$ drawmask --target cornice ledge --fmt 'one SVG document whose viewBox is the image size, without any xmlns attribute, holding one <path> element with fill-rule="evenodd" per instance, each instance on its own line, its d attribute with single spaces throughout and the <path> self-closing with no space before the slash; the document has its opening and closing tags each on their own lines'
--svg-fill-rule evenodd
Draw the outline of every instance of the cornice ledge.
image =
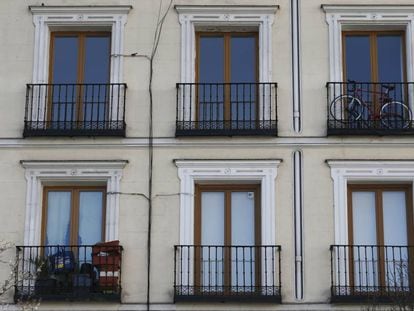
<svg viewBox="0 0 414 311">
<path fill-rule="evenodd" d="M 247 168 L 245 167 L 254 168 L 264 167 L 269 168 L 277 168 L 283 160 L 281 159 L 262 159 L 240 160 L 224 160 L 226 159 L 220 160 L 215 159 L 209 160 L 187 159 L 176 159 L 172 161 L 174 161 L 175 165 L 179 168 L 206 168 L 229 167 L 240 167 Z"/>
<path fill-rule="evenodd" d="M 352 160 L 326 160 L 327 165 L 332 168 L 341 169 L 339 168 L 367 169 L 380 167 L 383 168 L 414 168 L 414 160 L 408 160 Z"/>
<path fill-rule="evenodd" d="M 374 13 L 372 12 L 379 13 L 396 13 L 407 14 L 414 13 L 414 5 L 408 5 L 401 4 L 391 5 L 372 5 L 362 4 L 358 5 L 354 4 L 347 5 L 341 4 L 322 4 L 321 6 L 322 10 L 326 13 Z"/>
<path fill-rule="evenodd" d="M 275 14 L 278 9 L 279 9 L 279 5 L 252 5 L 248 6 L 234 5 L 175 5 L 174 7 L 176 11 L 180 14 L 242 14 L 246 15 L 265 14 Z"/>
<path fill-rule="evenodd" d="M 34 6 L 29 6 L 29 10 L 35 15 L 58 14 L 77 14 L 81 13 L 86 14 L 112 14 L 110 15 L 119 14 L 128 14 L 131 9 L 133 8 L 132 5 L 102 5 L 68 6 L 42 6 L 32 5 Z"/>
<path fill-rule="evenodd" d="M 77 168 L 91 168 L 98 169 L 96 168 L 109 169 L 122 169 L 130 162 L 127 160 L 58 160 L 54 161 L 42 160 L 21 160 L 20 163 L 24 169 L 54 169 Z"/>
</svg>

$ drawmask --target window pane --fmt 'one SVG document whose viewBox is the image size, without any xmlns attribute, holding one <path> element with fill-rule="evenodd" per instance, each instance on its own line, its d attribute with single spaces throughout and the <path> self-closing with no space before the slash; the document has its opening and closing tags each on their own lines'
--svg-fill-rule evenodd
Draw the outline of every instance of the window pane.
<svg viewBox="0 0 414 311">
<path fill-rule="evenodd" d="M 71 192 L 57 191 L 49 191 L 47 194 L 47 219 L 46 238 L 45 245 L 70 245 L 70 227 L 71 221 L 70 222 L 71 209 Z"/>
<path fill-rule="evenodd" d="M 85 55 L 84 78 L 84 83 L 109 83 L 110 57 L 110 36 L 87 36 L 85 39 Z"/>
<path fill-rule="evenodd" d="M 110 57 L 110 36 L 87 36 L 85 39 L 85 54 L 84 79 L 83 83 L 90 84 L 104 83 L 105 84 L 109 83 Z M 83 99 L 84 121 L 102 121 L 105 119 L 106 105 L 110 95 L 109 90 L 106 85 L 91 85 L 84 88 L 83 93 Z"/>
<path fill-rule="evenodd" d="M 211 36 L 200 36 L 199 42 L 198 65 L 198 83 L 224 83 L 224 36 L 219 36 L 215 37 Z M 201 121 L 222 121 L 224 114 L 224 89 L 223 85 L 217 84 L 212 84 L 208 85 L 203 85 L 198 88 L 197 97 L 198 95 L 198 109 L 199 107 L 198 118 Z M 214 127 L 220 126 L 220 124 L 213 124 Z"/>
<path fill-rule="evenodd" d="M 211 36 L 200 36 L 199 43 L 199 53 L 198 57 L 199 67 L 198 79 L 200 83 L 224 83 L 224 36 L 218 36 L 217 37 Z"/>
<path fill-rule="evenodd" d="M 77 36 L 71 37 L 61 36 L 61 37 L 55 35 L 53 45 L 52 83 L 56 84 L 63 83 L 61 84 L 78 83 L 78 64 L 79 40 Z M 75 86 L 56 85 L 50 88 L 52 102 L 51 121 L 70 121 L 74 119 L 76 111 L 75 109 L 77 90 Z M 51 126 L 57 127 L 56 123 Z M 59 126 L 65 126 L 65 124 L 60 124 Z"/>
<path fill-rule="evenodd" d="M 403 246 L 407 245 L 407 228 L 405 191 L 387 191 L 382 194 L 383 200 L 383 210 L 384 232 L 384 244 L 388 246 L 396 245 Z M 399 248 L 387 247 L 384 253 L 385 259 L 385 267 L 386 281 L 388 286 L 397 286 L 401 285 L 408 286 L 408 279 L 409 275 L 408 266 L 408 253 L 406 248 Z"/>
<path fill-rule="evenodd" d="M 78 244 L 81 245 L 92 245 L 98 242 L 102 241 L 102 236 L 103 208 L 103 193 L 101 192 L 83 191 L 79 193 L 79 221 Z"/>
<path fill-rule="evenodd" d="M 231 231 L 232 245 L 246 246 L 251 245 L 255 245 L 255 205 L 254 192 L 232 192 L 231 197 Z M 232 286 L 255 286 L 255 249 L 247 247 L 247 248 L 240 247 L 238 248 L 233 248 L 231 256 L 232 262 Z"/>
<path fill-rule="evenodd" d="M 201 243 L 204 245 L 224 245 L 224 192 L 203 192 L 201 198 L 201 217 L 202 221 L 201 226 L 202 231 L 201 234 Z"/>
<path fill-rule="evenodd" d="M 256 68 L 256 36 L 232 36 L 231 39 L 230 55 L 231 69 L 231 83 L 244 82 L 256 82 L 257 73 Z"/>
<path fill-rule="evenodd" d="M 225 210 L 224 201 L 225 196 L 224 192 L 203 192 L 201 198 L 201 245 L 224 245 L 224 208 Z M 223 286 L 224 256 L 223 248 L 207 247 L 203 247 L 201 254 L 200 271 L 202 283 L 203 285 L 214 286 Z M 213 288 L 210 290 L 218 290 Z"/>
<path fill-rule="evenodd" d="M 360 82 L 371 82 L 371 66 L 370 43 L 370 39 L 368 35 L 364 36 L 360 35 L 345 35 L 345 44 L 346 80 L 352 80 Z"/>
<path fill-rule="evenodd" d="M 378 61 L 378 68 L 379 82 L 403 82 L 403 66 L 402 35 L 381 35 L 377 37 Z"/>
<path fill-rule="evenodd" d="M 78 54 L 79 42 L 78 37 L 61 37 L 55 36 L 53 46 L 53 83 L 77 83 L 78 73 Z"/>
<path fill-rule="evenodd" d="M 377 245 L 376 228 L 375 197 L 375 192 L 352 192 L 353 233 L 354 245 Z M 374 247 L 368 246 L 370 247 L 359 246 L 361 247 L 355 247 L 353 252 L 354 268 L 354 280 L 355 286 L 362 286 L 367 288 L 378 285 L 377 249 Z"/>
<path fill-rule="evenodd" d="M 231 46 L 230 50 L 231 54 L 230 58 L 231 72 L 231 83 L 238 83 L 242 82 L 253 83 L 257 81 L 256 56 L 256 51 L 257 49 L 255 36 L 233 36 L 231 39 Z M 247 123 L 244 121 L 251 121 L 256 119 L 256 106 L 257 94 L 255 85 L 238 84 L 232 86 L 230 91 L 231 103 L 231 116 L 232 120 L 240 120 L 239 125 L 237 122 L 233 123 L 233 127 L 248 128 L 254 127 L 254 123 Z"/>
</svg>

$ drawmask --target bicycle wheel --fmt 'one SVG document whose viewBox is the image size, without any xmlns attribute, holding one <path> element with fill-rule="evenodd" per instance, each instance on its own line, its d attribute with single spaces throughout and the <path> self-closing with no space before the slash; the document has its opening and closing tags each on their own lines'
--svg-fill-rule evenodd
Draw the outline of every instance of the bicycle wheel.
<svg viewBox="0 0 414 311">
<path fill-rule="evenodd" d="M 396 101 L 392 101 L 385 104 L 381 107 L 380 115 L 381 123 L 384 126 L 391 129 L 404 129 L 409 127 L 411 123 L 412 117 L 412 113 L 410 108 L 404 104 L 400 102 Z"/>
<path fill-rule="evenodd" d="M 344 123 L 347 123 L 359 120 L 362 116 L 363 106 L 360 100 L 354 96 L 348 95 L 340 95 L 331 102 L 330 107 L 330 114 L 336 122 L 337 121 Z"/>
</svg>

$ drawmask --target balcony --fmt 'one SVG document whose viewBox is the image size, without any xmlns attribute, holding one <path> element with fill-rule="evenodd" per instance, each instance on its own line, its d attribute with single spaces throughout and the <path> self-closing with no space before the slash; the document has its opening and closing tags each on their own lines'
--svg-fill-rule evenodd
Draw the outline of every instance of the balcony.
<svg viewBox="0 0 414 311">
<path fill-rule="evenodd" d="M 121 275 L 122 247 L 117 244 L 102 243 L 90 246 L 17 246 L 17 264 L 15 284 L 15 301 L 34 299 L 57 301 L 67 300 L 74 301 L 120 301 L 121 293 Z"/>
<path fill-rule="evenodd" d="M 177 89 L 176 136 L 246 136 L 250 135 L 277 136 L 277 83 L 177 83 Z"/>
<path fill-rule="evenodd" d="M 281 246 L 208 246 L 182 245 L 175 246 L 174 293 L 174 302 L 181 302 L 211 301 L 220 302 L 229 301 L 246 302 L 266 302 L 281 303 L 281 261 L 280 256 Z"/>
<path fill-rule="evenodd" d="M 118 83 L 110 84 L 27 84 L 24 128 L 23 137 L 44 136 L 125 136 L 125 112 L 126 84 Z"/>
<path fill-rule="evenodd" d="M 409 301 L 414 301 L 412 282 L 414 274 L 413 264 L 414 246 L 406 246 L 350 245 L 332 245 L 330 249 L 331 251 L 331 301 L 340 303 L 347 302 L 368 302 L 372 303 L 383 302 L 399 303 Z"/>
<path fill-rule="evenodd" d="M 328 114 L 327 119 L 328 135 L 414 135 L 413 115 L 411 109 L 413 106 L 414 83 L 362 83 L 351 81 L 345 83 L 339 82 L 327 82 L 327 108 Z"/>
</svg>

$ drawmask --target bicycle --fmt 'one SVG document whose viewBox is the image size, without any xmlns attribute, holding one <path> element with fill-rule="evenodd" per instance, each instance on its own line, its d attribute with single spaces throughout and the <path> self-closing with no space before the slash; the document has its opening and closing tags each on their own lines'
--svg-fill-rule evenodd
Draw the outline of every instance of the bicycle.
<svg viewBox="0 0 414 311">
<path fill-rule="evenodd" d="M 370 90 L 364 90 L 360 87 L 357 87 L 357 82 L 348 79 L 348 83 L 352 87 L 348 90 L 348 94 L 343 94 L 335 98 L 330 105 L 329 111 L 334 120 L 343 123 L 359 124 L 360 123 L 370 126 L 371 121 L 380 121 L 381 126 L 391 129 L 405 129 L 410 126 L 412 119 L 412 111 L 408 106 L 401 102 L 393 99 L 390 95 L 390 91 L 394 90 L 395 86 L 384 84 L 380 84 L 382 91 Z M 379 112 L 374 110 L 374 107 L 363 100 L 363 94 L 372 94 L 378 98 L 377 101 L 379 102 L 380 106 Z"/>
</svg>

